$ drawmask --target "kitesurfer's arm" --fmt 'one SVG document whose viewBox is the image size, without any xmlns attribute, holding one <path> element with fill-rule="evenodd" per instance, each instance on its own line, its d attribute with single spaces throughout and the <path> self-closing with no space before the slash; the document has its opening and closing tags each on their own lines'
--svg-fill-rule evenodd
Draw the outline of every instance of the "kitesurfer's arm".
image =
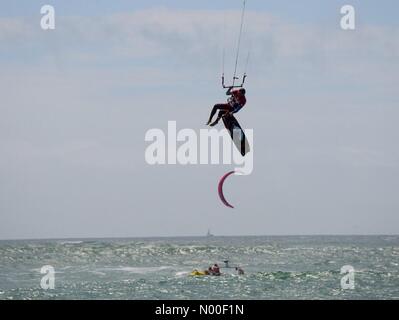
<svg viewBox="0 0 399 320">
<path fill-rule="evenodd" d="M 235 112 L 231 111 L 227 112 L 222 116 L 224 117 L 228 117 L 232 116 Z"/>
<path fill-rule="evenodd" d="M 229 87 L 226 93 L 227 97 L 228 96 L 232 95 L 232 92 L 231 92 L 233 88 L 234 87 Z"/>
<path fill-rule="evenodd" d="M 238 112 L 243 106 L 238 104 L 236 104 L 233 108 L 233 109 L 230 113 L 231 115 Z"/>
</svg>

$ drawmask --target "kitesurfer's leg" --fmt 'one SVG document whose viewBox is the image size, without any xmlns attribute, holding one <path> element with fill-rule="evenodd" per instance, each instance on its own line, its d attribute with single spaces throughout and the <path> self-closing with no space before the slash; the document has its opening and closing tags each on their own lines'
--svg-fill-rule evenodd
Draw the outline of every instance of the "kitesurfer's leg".
<svg viewBox="0 0 399 320">
<path fill-rule="evenodd" d="M 227 109 L 230 106 L 227 104 L 216 104 L 213 108 L 210 115 L 209 119 L 206 125 L 209 125 L 211 123 L 212 119 L 216 113 L 218 109 L 219 110 Z"/>
<path fill-rule="evenodd" d="M 215 126 L 224 115 L 230 111 L 226 109 L 223 109 L 219 111 L 217 119 L 212 123 L 211 122 L 210 126 Z"/>
<path fill-rule="evenodd" d="M 226 103 L 223 107 L 223 109 L 221 109 L 216 120 L 211 124 L 209 125 L 211 126 L 215 126 L 219 121 L 222 117 L 229 113 L 235 113 L 239 111 L 239 110 L 243 107 L 238 104 L 236 104 L 232 107 L 231 105 L 227 104 Z"/>
</svg>

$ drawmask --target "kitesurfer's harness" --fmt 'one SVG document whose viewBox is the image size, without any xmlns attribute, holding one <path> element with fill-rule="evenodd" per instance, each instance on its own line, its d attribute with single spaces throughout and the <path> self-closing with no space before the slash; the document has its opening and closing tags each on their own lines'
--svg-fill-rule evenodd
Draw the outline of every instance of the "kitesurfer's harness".
<svg viewBox="0 0 399 320">
<path fill-rule="evenodd" d="M 233 96 L 232 96 L 228 98 L 228 102 L 232 108 L 233 108 L 231 112 L 233 113 L 237 113 L 243 106 L 237 102 L 236 98 Z"/>
</svg>

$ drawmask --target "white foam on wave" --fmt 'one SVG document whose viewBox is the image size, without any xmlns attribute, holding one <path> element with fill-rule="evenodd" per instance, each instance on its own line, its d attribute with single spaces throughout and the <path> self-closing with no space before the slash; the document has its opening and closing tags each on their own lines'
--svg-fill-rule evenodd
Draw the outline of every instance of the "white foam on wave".
<svg viewBox="0 0 399 320">
<path fill-rule="evenodd" d="M 42 269 L 40 268 L 32 268 L 34 269 L 29 269 L 29 271 L 36 273 L 41 273 Z M 56 267 L 55 269 L 54 267 L 54 274 L 62 274 L 66 272 L 63 271 L 57 271 Z M 22 274 L 31 274 L 29 273 L 19 273 Z M 63 267 L 62 269 L 64 269 Z"/>
<path fill-rule="evenodd" d="M 82 241 L 61 241 L 60 243 L 61 245 L 70 244 L 80 244 L 84 242 Z"/>
<path fill-rule="evenodd" d="M 159 267 L 119 267 L 102 269 L 102 270 L 107 271 L 120 271 L 124 272 L 142 274 L 158 272 L 164 270 L 170 269 L 173 267 L 169 266 L 161 266 Z"/>
<path fill-rule="evenodd" d="M 89 271 L 92 273 L 96 275 L 105 276 L 106 276 L 106 273 L 98 271 Z"/>
</svg>

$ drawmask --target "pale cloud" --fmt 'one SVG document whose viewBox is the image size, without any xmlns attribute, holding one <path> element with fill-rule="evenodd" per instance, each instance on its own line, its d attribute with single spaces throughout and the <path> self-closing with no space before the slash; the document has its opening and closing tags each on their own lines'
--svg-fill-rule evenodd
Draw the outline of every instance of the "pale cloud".
<svg viewBox="0 0 399 320">
<path fill-rule="evenodd" d="M 343 147 L 340 151 L 333 154 L 330 156 L 337 158 L 341 163 L 346 164 L 350 164 L 355 167 L 367 167 L 371 168 L 376 167 L 385 168 L 383 167 L 392 168 L 397 168 L 399 161 L 399 152 L 395 150 L 388 152 L 382 148 L 377 149 L 353 147 Z"/>
<path fill-rule="evenodd" d="M 169 65 L 182 64 L 191 71 L 201 72 L 205 70 L 220 69 L 222 47 L 226 46 L 228 69 L 230 69 L 234 58 L 240 15 L 240 11 L 219 11 L 215 10 L 201 11 L 180 10 L 176 11 L 163 8 L 154 8 L 129 13 L 95 17 L 59 17 L 56 30 L 52 34 L 42 31 L 34 19 L 26 20 L 4 18 L 0 19 L 0 48 L 9 52 L 24 50 L 39 61 L 49 61 L 44 57 L 57 55 L 57 61 L 81 68 L 111 66 L 130 62 L 132 66 L 150 68 L 167 69 Z M 332 25 L 330 29 L 321 28 L 316 25 L 300 25 L 290 23 L 267 13 L 248 11 L 244 32 L 243 47 L 241 59 L 243 65 L 248 49 L 252 54 L 251 65 L 258 70 L 264 70 L 281 61 L 307 69 L 334 72 L 356 72 L 363 68 L 365 62 L 375 62 L 379 65 L 384 65 L 384 61 L 374 61 L 378 59 L 397 59 L 399 55 L 398 27 L 363 26 L 354 32 L 345 32 Z"/>
</svg>

